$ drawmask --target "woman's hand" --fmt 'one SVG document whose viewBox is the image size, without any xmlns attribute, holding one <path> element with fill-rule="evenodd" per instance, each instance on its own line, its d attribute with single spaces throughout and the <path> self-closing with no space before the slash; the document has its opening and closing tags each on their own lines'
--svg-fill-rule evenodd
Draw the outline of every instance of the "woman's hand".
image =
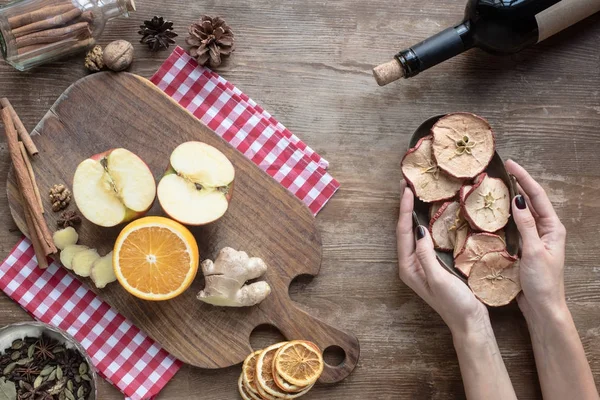
<svg viewBox="0 0 600 400">
<path fill-rule="evenodd" d="M 489 316 L 486 308 L 473 294 L 467 285 L 443 268 L 437 260 L 432 240 L 427 229 L 419 225 L 413 233 L 413 218 L 414 196 L 412 191 L 406 187 L 406 183 L 402 180 L 400 214 L 397 229 L 397 241 L 400 279 L 412 289 L 438 313 L 449 327 L 454 335 L 467 333 L 473 329 L 483 329 L 489 327 Z M 415 246 L 415 232 L 417 237 Z"/>
<path fill-rule="evenodd" d="M 505 167 L 517 180 L 521 194 L 515 197 L 512 204 L 512 213 L 522 239 L 522 253 L 520 265 L 520 275 L 523 292 L 519 297 L 518 302 L 520 307 L 526 318 L 531 317 L 533 313 L 543 316 L 546 312 L 552 312 L 566 307 L 564 287 L 564 265 L 566 232 L 543 188 L 529 175 L 525 169 L 513 161 L 508 160 Z"/>
</svg>

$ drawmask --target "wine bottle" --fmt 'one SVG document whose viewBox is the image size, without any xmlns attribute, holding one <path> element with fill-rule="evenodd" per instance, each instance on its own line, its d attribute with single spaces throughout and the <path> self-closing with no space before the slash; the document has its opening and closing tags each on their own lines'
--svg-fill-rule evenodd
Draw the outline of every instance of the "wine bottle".
<svg viewBox="0 0 600 400">
<path fill-rule="evenodd" d="M 443 31 L 405 50 L 400 51 L 391 61 L 374 68 L 373 73 L 378 85 L 383 86 L 402 77 L 412 77 L 429 68 L 472 48 L 477 47 L 494 54 L 512 54 L 541 41 L 593 14 L 600 11 L 600 0 L 469 0 L 466 7 L 464 20 L 459 24 Z"/>
</svg>

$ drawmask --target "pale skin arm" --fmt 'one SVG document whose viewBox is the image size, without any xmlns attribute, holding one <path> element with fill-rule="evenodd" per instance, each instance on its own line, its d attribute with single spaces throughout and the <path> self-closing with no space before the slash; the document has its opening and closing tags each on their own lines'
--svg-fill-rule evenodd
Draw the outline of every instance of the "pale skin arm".
<svg viewBox="0 0 600 400">
<path fill-rule="evenodd" d="M 444 269 L 436 259 L 431 238 L 425 227 L 417 227 L 416 240 L 413 230 L 412 214 L 414 203 L 414 195 L 403 180 L 401 190 L 402 194 L 397 232 L 397 240 L 400 278 L 436 311 L 450 328 L 458 358 L 466 394 L 468 399 L 505 400 L 517 399 L 502 358 L 493 332 L 486 307 L 478 300 L 464 283 Z"/>
<path fill-rule="evenodd" d="M 564 287 L 564 260 L 566 232 L 543 188 L 520 166 L 511 160 L 506 165 L 507 170 L 517 178 L 522 196 L 517 196 L 513 202 L 512 212 L 522 238 L 521 280 L 523 292 L 518 299 L 519 306 L 523 312 L 529 328 L 543 396 L 545 400 L 562 400 L 567 399 L 590 400 L 598 400 L 599 396 L 586 355 L 571 315 L 566 303 Z"/>
</svg>

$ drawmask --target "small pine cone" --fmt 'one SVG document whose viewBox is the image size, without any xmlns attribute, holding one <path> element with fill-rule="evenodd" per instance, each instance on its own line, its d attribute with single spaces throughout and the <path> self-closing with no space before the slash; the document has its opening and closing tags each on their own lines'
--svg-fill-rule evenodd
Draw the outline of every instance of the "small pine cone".
<svg viewBox="0 0 600 400">
<path fill-rule="evenodd" d="M 234 50 L 234 33 L 222 18 L 218 17 L 212 17 L 204 15 L 198 21 L 193 23 L 189 28 L 189 35 L 185 42 L 191 46 L 190 51 L 190 55 L 197 59 L 198 63 L 202 65 L 208 65 L 212 68 L 218 67 L 222 62 L 222 58 L 230 55 Z"/>
<path fill-rule="evenodd" d="M 62 184 L 58 184 L 53 186 L 50 190 L 49 194 L 50 200 L 52 204 L 52 210 L 56 212 L 60 211 L 68 207 L 71 200 L 71 192 L 66 186 Z"/>
<path fill-rule="evenodd" d="M 81 224 L 82 220 L 80 216 L 74 211 L 65 211 L 67 212 L 63 212 L 57 222 L 58 227 L 61 228 L 74 227 L 80 224 Z"/>
<path fill-rule="evenodd" d="M 85 58 L 85 66 L 89 71 L 93 72 L 97 72 L 103 69 L 104 67 L 103 54 L 103 50 L 101 46 L 96 46 L 88 52 Z"/>
</svg>

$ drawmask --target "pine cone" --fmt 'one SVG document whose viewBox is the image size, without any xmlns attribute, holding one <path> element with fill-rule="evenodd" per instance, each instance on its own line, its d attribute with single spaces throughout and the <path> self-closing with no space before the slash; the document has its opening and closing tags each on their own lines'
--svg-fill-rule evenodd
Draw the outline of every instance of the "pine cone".
<svg viewBox="0 0 600 400">
<path fill-rule="evenodd" d="M 53 186 L 50 190 L 49 195 L 52 205 L 52 210 L 56 212 L 67 208 L 71 200 L 71 192 L 66 186 L 62 184 L 58 184 Z"/>
<path fill-rule="evenodd" d="M 178 36 L 173 30 L 173 22 L 169 21 L 165 21 L 163 17 L 154 16 L 150 21 L 144 21 L 144 25 L 140 25 L 140 30 L 138 33 L 143 36 L 140 42 L 142 43 L 146 43 L 151 51 L 155 52 L 163 49 L 167 49 L 170 44 L 175 44 L 173 38 Z"/>
<path fill-rule="evenodd" d="M 234 34 L 231 29 L 221 17 L 213 18 L 204 14 L 199 21 L 192 24 L 189 28 L 189 36 L 186 40 L 186 43 L 191 46 L 190 51 L 190 55 L 196 58 L 199 64 L 204 65 L 208 65 L 212 68 L 218 67 L 222 61 L 222 57 L 230 55 L 234 50 Z"/>
<path fill-rule="evenodd" d="M 80 216 L 74 211 L 67 211 L 62 213 L 60 217 L 57 221 L 57 225 L 61 228 L 74 227 L 80 224 L 81 224 L 82 220 Z"/>
</svg>

